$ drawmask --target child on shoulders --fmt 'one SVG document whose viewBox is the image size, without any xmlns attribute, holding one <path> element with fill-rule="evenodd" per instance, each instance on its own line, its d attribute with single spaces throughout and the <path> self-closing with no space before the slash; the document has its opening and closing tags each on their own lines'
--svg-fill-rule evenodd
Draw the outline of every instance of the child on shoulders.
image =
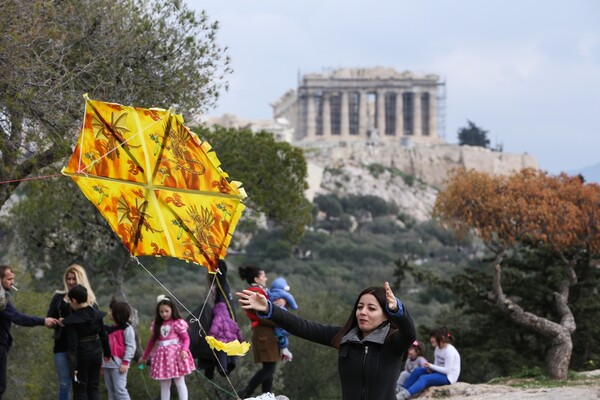
<svg viewBox="0 0 600 400">
<path fill-rule="evenodd" d="M 286 280 L 282 277 L 278 277 L 273 282 L 269 291 L 268 290 L 269 299 L 275 304 L 280 306 L 281 308 L 286 309 L 297 310 L 298 306 L 293 296 L 290 292 L 290 288 Z M 289 347 L 288 332 L 282 328 L 276 327 L 274 330 L 278 341 L 278 345 L 281 351 L 283 361 L 292 361 L 293 356 L 291 352 L 288 348 Z"/>
</svg>

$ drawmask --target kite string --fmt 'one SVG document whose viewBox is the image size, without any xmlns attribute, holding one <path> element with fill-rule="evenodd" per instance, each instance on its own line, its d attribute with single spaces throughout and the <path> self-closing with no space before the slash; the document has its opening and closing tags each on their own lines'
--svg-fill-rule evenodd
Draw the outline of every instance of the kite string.
<svg viewBox="0 0 600 400">
<path fill-rule="evenodd" d="M 53 174 L 51 175 L 37 176 L 33 177 L 29 177 L 25 178 L 8 180 L 4 181 L 0 181 L 0 185 L 19 182 L 25 181 L 38 180 L 52 178 L 58 177 L 62 177 L 65 175 L 59 174 Z"/>
<path fill-rule="evenodd" d="M 209 289 L 201 310 L 199 315 L 196 317 L 168 288 L 154 275 L 142 264 L 136 256 L 132 255 L 131 258 L 149 274 L 169 295 L 171 300 L 173 299 L 185 309 L 189 314 L 193 316 L 192 322 L 197 322 L 201 332 L 203 332 L 205 336 L 207 336 L 207 332 L 200 323 L 200 319 L 213 288 L 216 280 L 216 273 L 215 273 Z M 214 357 L 222 371 L 226 371 L 225 367 L 221 363 L 219 359 L 216 354 L 215 350 L 210 346 L 212 352 Z M 234 392 L 237 398 L 240 398 L 236 390 L 227 373 L 224 374 L 227 381 Z"/>
<path fill-rule="evenodd" d="M 207 295 L 205 299 L 199 314 L 197 317 L 190 312 L 190 314 L 194 316 L 194 318 L 189 322 L 194 322 L 192 323 L 198 322 L 201 330 L 203 331 L 206 336 L 207 336 L 207 332 L 205 331 L 200 323 L 200 318 L 203 314 L 205 308 L 210 296 L 211 296 L 216 279 L 216 274 L 214 274 L 214 276 L 208 291 L 207 290 Z"/>
</svg>

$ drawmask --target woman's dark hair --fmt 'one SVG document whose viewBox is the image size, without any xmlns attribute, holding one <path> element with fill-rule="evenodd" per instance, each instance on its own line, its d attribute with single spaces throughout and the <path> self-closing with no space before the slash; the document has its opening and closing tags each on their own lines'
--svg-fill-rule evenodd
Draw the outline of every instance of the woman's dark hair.
<svg viewBox="0 0 600 400">
<path fill-rule="evenodd" d="M 440 346 L 442 342 L 447 343 L 453 344 L 454 342 L 454 338 L 453 336 L 446 327 L 441 327 L 433 329 L 430 332 L 430 337 L 434 337 L 435 338 L 438 345 L 439 346 Z"/>
<path fill-rule="evenodd" d="M 163 322 L 164 321 L 160 315 L 159 310 L 161 305 L 166 305 L 170 307 L 172 312 L 170 317 L 174 320 L 181 319 L 177 308 L 174 303 L 169 298 L 165 297 L 157 302 L 155 314 L 154 329 L 153 336 L 155 340 L 158 340 L 160 333 L 160 328 Z"/>
<path fill-rule="evenodd" d="M 83 285 L 77 284 L 70 289 L 68 293 L 68 297 L 72 300 L 76 300 L 79 304 L 86 303 L 88 299 L 88 294 L 87 290 Z"/>
<path fill-rule="evenodd" d="M 246 266 L 240 266 L 238 270 L 239 270 L 239 274 L 241 278 L 247 282 L 249 284 L 253 284 L 255 283 L 254 279 L 259 276 L 259 273 L 263 270 L 253 265 L 248 265 Z"/>
<path fill-rule="evenodd" d="M 114 318 L 115 323 L 119 328 L 124 329 L 129 321 L 131 313 L 131 310 L 129 304 L 123 301 L 113 299 L 109 305 L 112 314 L 113 320 Z"/>
<path fill-rule="evenodd" d="M 385 316 L 389 319 L 383 323 L 390 323 L 392 329 L 388 333 L 386 340 L 390 337 L 390 335 L 396 332 L 398 328 L 397 327 L 390 318 L 390 316 L 387 310 L 386 290 L 382 287 L 370 287 L 365 289 L 358 295 L 351 313 L 347 321 L 333 338 L 331 342 L 332 346 L 336 348 L 339 348 L 342 339 L 349 331 L 358 326 L 358 323 L 356 317 L 356 313 L 360 300 L 364 294 L 369 294 L 373 295 L 381 307 Z"/>
</svg>

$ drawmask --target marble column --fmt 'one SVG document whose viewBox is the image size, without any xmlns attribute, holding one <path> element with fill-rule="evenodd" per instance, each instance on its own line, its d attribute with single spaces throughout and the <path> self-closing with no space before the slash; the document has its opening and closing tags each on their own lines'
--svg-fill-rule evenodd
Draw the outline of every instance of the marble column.
<svg viewBox="0 0 600 400">
<path fill-rule="evenodd" d="M 349 108 L 348 93 L 345 89 L 341 93 L 341 107 L 340 136 L 345 138 L 350 136 L 349 131 Z"/>
<path fill-rule="evenodd" d="M 400 91 L 396 93 L 396 100 L 395 119 L 396 123 L 395 128 L 395 136 L 400 139 L 404 134 L 404 119 L 403 92 Z"/>
<path fill-rule="evenodd" d="M 436 90 L 429 92 L 429 133 L 430 137 L 436 138 L 438 137 L 437 128 L 437 103 Z"/>
<path fill-rule="evenodd" d="M 359 138 L 367 138 L 367 92 L 362 89 L 359 93 Z"/>
<path fill-rule="evenodd" d="M 385 136 L 385 94 L 383 90 L 377 90 L 376 95 L 376 112 L 377 128 L 378 134 L 380 138 Z"/>
<path fill-rule="evenodd" d="M 316 110 L 315 98 L 312 93 L 308 93 L 306 99 L 307 103 L 306 126 L 307 131 L 306 132 L 306 138 L 309 140 L 314 140 L 316 135 Z"/>
<path fill-rule="evenodd" d="M 325 138 L 331 138 L 331 115 L 330 96 L 328 92 L 323 92 L 322 97 L 322 136 Z"/>
<path fill-rule="evenodd" d="M 414 130 L 413 134 L 416 138 L 422 136 L 422 125 L 421 123 L 422 119 L 421 92 L 415 90 L 413 98 L 414 98 L 413 112 Z"/>
</svg>

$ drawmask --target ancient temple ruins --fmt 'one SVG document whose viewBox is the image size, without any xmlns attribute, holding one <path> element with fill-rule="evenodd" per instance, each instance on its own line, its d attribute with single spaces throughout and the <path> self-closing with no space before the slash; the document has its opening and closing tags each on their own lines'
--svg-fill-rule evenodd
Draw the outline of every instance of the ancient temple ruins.
<svg viewBox="0 0 600 400">
<path fill-rule="evenodd" d="M 419 75 L 408 71 L 398 72 L 393 69 L 377 67 L 361 69 L 338 69 L 329 72 L 306 74 L 299 79 L 298 88 L 287 92 L 279 99 L 272 104 L 274 120 L 286 119 L 293 129 L 293 142 L 308 142 L 321 141 L 334 142 L 368 140 L 402 143 L 407 142 L 439 143 L 443 141 L 440 134 L 440 125 L 443 121 L 443 103 L 445 95 L 445 85 L 438 76 L 433 74 Z"/>
</svg>

